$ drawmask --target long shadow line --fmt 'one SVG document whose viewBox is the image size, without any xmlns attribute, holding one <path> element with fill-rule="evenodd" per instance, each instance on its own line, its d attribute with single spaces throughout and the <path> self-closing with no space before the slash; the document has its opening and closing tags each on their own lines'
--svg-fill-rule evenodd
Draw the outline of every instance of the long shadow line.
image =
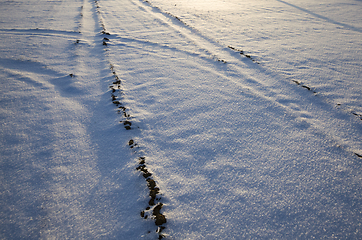
<svg viewBox="0 0 362 240">
<path fill-rule="evenodd" d="M 26 29 L 18 28 L 13 28 L 11 29 L 0 29 L 0 32 L 3 33 L 20 34 L 39 35 L 48 35 L 55 36 L 53 35 L 66 36 L 75 36 L 79 35 L 79 32 L 78 31 L 56 30 L 51 29 L 33 28 L 35 29 L 30 28 Z"/>
<path fill-rule="evenodd" d="M 362 29 L 352 26 L 348 24 L 342 23 L 321 15 L 313 12 L 304 8 L 300 7 L 290 3 L 286 2 L 282 0 L 275 0 L 277 1 L 290 6 L 307 13 L 316 17 L 327 21 L 330 23 L 332 23 L 343 27 L 347 29 L 361 33 L 362 33 Z"/>
</svg>

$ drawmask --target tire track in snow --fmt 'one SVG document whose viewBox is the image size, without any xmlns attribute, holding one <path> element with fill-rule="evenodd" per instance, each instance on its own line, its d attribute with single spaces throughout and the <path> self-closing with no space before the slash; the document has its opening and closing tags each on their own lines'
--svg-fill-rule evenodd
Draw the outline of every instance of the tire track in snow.
<svg viewBox="0 0 362 240">
<path fill-rule="evenodd" d="M 160 19 L 170 27 L 176 30 L 186 37 L 193 40 L 195 44 L 201 48 L 205 48 L 202 46 L 210 46 L 210 48 L 203 50 L 209 53 L 216 60 L 224 63 L 228 63 L 230 56 L 235 58 L 235 55 L 229 53 L 235 52 L 248 59 L 255 63 L 260 64 L 254 57 L 248 54 L 243 50 L 241 50 L 229 45 L 227 47 L 212 39 L 204 35 L 198 30 L 191 26 L 185 22 L 180 18 L 170 12 L 164 11 L 158 7 L 153 5 L 150 1 L 146 0 L 137 0 L 141 2 L 152 8 L 153 11 L 150 11 L 143 7 L 138 4 L 139 7 L 146 11 L 151 12 L 156 12 L 161 14 L 171 19 L 172 23 L 170 23 L 164 19 Z M 191 32 L 192 37 L 184 31 L 176 28 L 177 24 L 173 24 L 175 19 L 179 22 L 180 27 L 187 29 Z M 291 80 L 295 83 L 301 87 L 306 89 L 312 91 L 311 87 L 304 85 L 297 81 Z M 217 50 L 222 54 L 227 52 L 228 57 L 223 57 L 225 58 L 218 57 Z M 194 39 L 197 35 L 200 39 Z M 156 18 L 161 18 L 154 14 Z M 233 59 L 235 62 L 239 59 Z M 233 50 L 231 52 L 227 50 Z M 317 93 L 314 91 L 313 89 L 313 93 Z"/>
<path fill-rule="evenodd" d="M 75 31 L 57 30 L 40 28 L 30 29 L 23 29 L 20 28 L 16 29 L 0 29 L 1 34 L 2 33 L 15 34 L 24 34 L 35 35 L 54 36 L 59 36 L 63 37 L 70 36 L 78 36 L 80 32 Z"/>
<path fill-rule="evenodd" d="M 211 39 L 210 41 L 195 31 L 190 30 L 177 20 L 172 20 L 171 15 L 159 11 L 147 5 L 142 4 L 138 4 L 148 13 L 157 19 L 160 15 L 163 20 L 164 25 L 168 26 L 190 39 L 207 52 L 211 56 L 215 56 L 213 60 L 224 59 L 224 64 L 220 64 L 209 70 L 237 85 L 249 90 L 252 94 L 267 100 L 273 105 L 283 109 L 295 118 L 296 122 L 308 123 L 308 131 L 315 131 L 320 133 L 335 141 L 337 146 L 341 147 L 346 150 L 352 152 L 358 157 L 362 156 L 360 153 L 361 149 L 358 138 L 358 125 L 348 117 L 340 114 L 334 107 L 315 96 L 316 91 L 300 82 L 288 83 L 284 81 L 280 81 L 280 76 L 272 73 L 263 67 L 253 63 L 245 56 L 247 61 L 240 61 L 240 51 L 229 46 L 222 46 Z M 339 128 L 339 122 L 338 118 L 345 118 L 344 128 Z M 137 144 L 131 139 L 129 146 L 133 149 L 139 148 Z M 132 41 L 138 43 L 142 42 L 140 41 L 128 38 L 127 41 Z M 144 163 L 142 158 L 140 158 L 140 170 Z M 158 43 L 149 43 L 142 41 L 144 43 L 152 45 Z M 295 84 L 301 87 L 296 90 Z M 107 40 L 103 45 L 108 45 Z M 221 58 L 216 56 L 226 56 Z M 140 216 L 145 216 L 143 212 Z M 164 46 L 158 44 L 161 48 Z"/>
<path fill-rule="evenodd" d="M 283 86 L 283 83 L 278 83 L 275 78 L 271 83 L 264 83 L 263 80 L 269 77 L 274 77 L 269 74 L 265 74 L 265 72 L 259 73 L 264 70 L 260 67 L 247 73 L 243 73 L 244 68 L 241 67 L 235 64 L 217 64 L 213 71 L 218 72 L 219 75 L 229 79 L 230 81 L 249 89 L 254 94 L 270 101 L 272 104 L 285 109 L 291 114 L 299 118 L 297 121 L 307 121 L 311 122 L 311 125 L 318 125 L 318 123 L 313 123 L 314 119 L 313 115 L 325 105 L 316 103 L 320 106 L 311 106 L 315 110 L 309 111 L 304 111 L 301 107 L 298 101 L 303 101 L 306 97 L 308 101 L 310 103 L 318 102 L 318 98 L 312 95 L 309 89 L 300 83 L 309 93 L 298 91 L 287 92 L 297 87 L 293 86 Z M 143 174 L 146 179 L 150 179 L 148 172 L 143 170 L 146 169 L 145 159 L 141 157 L 138 159 L 139 163 L 138 170 Z M 147 214 L 157 214 L 158 208 L 154 208 L 153 210 L 140 212 L 142 217 L 151 216 Z M 130 139 L 128 144 L 131 149 L 138 151 L 139 145 L 132 139 Z M 106 38 L 103 42 L 103 45 L 108 46 L 110 37 L 108 37 L 105 27 L 103 30 Z M 231 70 L 227 75 L 222 69 L 234 70 L 234 75 L 230 75 Z M 148 184 L 150 191 L 154 190 L 156 186 L 151 185 L 148 181 Z M 245 79 L 238 81 L 237 75 L 240 76 L 246 77 L 246 81 Z M 327 113 L 332 108 L 328 107 L 327 111 L 323 110 L 321 114 Z M 292 99 L 294 93 L 299 97 L 296 102 L 293 97 Z M 287 94 L 278 91 L 286 88 Z M 256 77 L 252 77 L 254 72 L 259 72 Z M 299 104 L 299 108 L 296 111 L 295 104 Z M 303 105 L 308 109 L 308 103 Z M 261 75 L 265 78 L 257 78 Z M 308 131 L 313 131 L 313 129 L 308 129 Z M 132 124 L 126 124 L 127 125 L 132 126 Z M 249 67 L 251 63 L 249 60 Z M 117 78 L 119 77 L 114 73 Z M 329 134 L 327 130 L 326 134 Z M 323 118 L 328 119 L 329 117 Z M 356 155 L 359 156 L 358 152 Z"/>
<path fill-rule="evenodd" d="M 141 211 L 140 216 L 145 219 L 151 218 L 155 220 L 155 224 L 157 227 L 158 239 L 162 239 L 166 237 L 162 232 L 166 227 L 164 226 L 167 221 L 166 217 L 161 212 L 163 205 L 161 201 L 161 196 L 160 190 L 152 176 L 152 173 L 148 169 L 146 163 L 146 157 L 138 153 L 139 146 L 132 138 L 128 142 L 129 147 L 135 154 L 139 155 L 138 159 L 138 164 L 136 168 L 146 180 L 150 198 L 148 205 L 145 209 Z M 126 130 L 131 130 L 135 128 L 132 123 L 132 117 L 128 110 L 121 101 L 123 93 L 121 81 L 117 74 L 113 64 L 110 62 L 110 69 L 114 77 L 114 80 L 110 86 L 111 92 L 112 103 L 118 107 L 118 112 L 122 115 L 123 119 L 120 122 Z M 97 10 L 99 22 L 102 28 L 101 34 L 103 37 L 102 41 L 102 45 L 106 48 L 110 41 L 109 36 L 112 36 L 107 30 L 101 15 L 99 3 L 95 0 L 94 2 Z"/>
<path fill-rule="evenodd" d="M 362 29 L 339 21 L 337 21 L 322 15 L 307 9 L 285 1 L 281 0 L 275 0 L 277 1 L 284 4 L 296 9 L 297 9 L 308 14 L 312 15 L 312 16 L 333 24 L 340 26 L 346 29 L 362 33 Z"/>
<path fill-rule="evenodd" d="M 233 83 L 246 89 L 253 94 L 269 101 L 272 105 L 285 110 L 288 114 L 294 117 L 296 122 L 303 123 L 307 123 L 307 131 L 313 131 L 318 132 L 334 140 L 337 146 L 342 148 L 347 151 L 351 152 L 357 157 L 361 157 L 362 149 L 359 143 L 358 124 L 354 123 L 350 118 L 340 114 L 336 108 L 325 102 L 320 98 L 316 96 L 313 89 L 299 82 L 290 82 L 280 81 L 281 77 L 263 68 L 262 64 L 258 65 L 253 63 L 248 57 L 242 58 L 247 61 L 240 61 L 240 50 L 235 50 L 227 46 L 214 45 L 214 41 L 208 42 L 207 39 L 200 37 L 195 39 L 193 31 L 184 30 L 180 33 L 187 32 L 189 39 L 193 39 L 201 49 L 207 48 L 210 56 L 225 56 L 225 64 L 214 64 L 215 68 L 209 70 Z M 164 24 L 172 28 L 176 26 L 176 30 L 186 28 L 177 19 L 172 21 L 171 16 L 157 10 L 152 12 L 152 8 L 145 11 L 157 18 L 161 15 L 165 20 Z M 163 46 L 157 43 L 150 43 L 144 40 L 136 40 L 129 38 L 124 38 L 120 37 L 121 40 L 140 44 L 156 45 L 162 48 Z M 338 118 L 345 118 L 344 128 L 339 128 L 339 122 Z M 138 147 L 135 142 L 129 142 L 129 146 L 136 150 Z M 142 158 L 139 158 L 140 166 L 144 163 Z M 218 57 L 210 58 L 214 60 L 221 59 Z M 140 215 L 146 217 L 146 211 Z M 301 87 L 296 89 L 295 84 Z M 109 39 L 113 40 L 112 34 Z M 206 42 L 207 47 L 202 43 Z M 344 129 L 349 130 L 344 133 Z M 142 3 L 140 6 L 145 7 Z M 149 6 L 145 5 L 146 9 Z"/>
<path fill-rule="evenodd" d="M 214 40 L 204 35 L 197 29 L 193 27 L 185 22 L 179 17 L 169 12 L 163 10 L 158 7 L 153 5 L 150 1 L 146 0 L 137 0 L 143 3 L 141 6 L 138 2 L 136 4 L 141 8 L 151 14 L 154 12 L 161 14 L 166 18 L 160 18 L 160 15 L 156 16 L 154 13 L 153 15 L 162 21 L 171 28 L 185 36 L 187 38 L 191 40 L 201 49 L 202 49 L 216 60 L 223 63 L 228 63 L 227 59 L 223 56 L 221 56 L 226 50 L 229 54 L 235 52 L 239 53 L 241 56 L 245 57 L 255 63 L 260 64 L 254 57 L 250 55 L 245 53 L 245 51 L 237 49 L 231 46 L 225 46 Z M 145 6 L 149 7 L 153 10 L 146 9 Z M 166 21 L 167 19 L 171 21 Z M 231 52 L 229 51 L 231 48 Z"/>
<path fill-rule="evenodd" d="M 225 46 L 216 41 L 211 38 L 204 35 L 198 30 L 188 24 L 179 17 L 169 12 L 163 10 L 157 6 L 153 5 L 149 0 L 139 0 L 137 1 L 142 2 L 146 5 L 152 8 L 152 12 L 156 12 L 168 17 L 172 20 L 177 20 L 182 28 L 189 29 L 193 33 L 192 35 L 201 37 L 201 40 L 205 40 L 213 45 L 218 47 L 225 51 Z M 249 59 L 258 64 L 261 64 L 254 57 L 246 53 L 242 50 L 237 49 L 232 46 L 228 45 L 227 47 L 232 50 Z M 212 53 L 216 51 L 211 49 L 206 49 L 205 52 L 207 52 L 219 61 L 224 63 L 228 63 L 229 61 L 227 57 L 221 58 L 218 57 L 216 53 Z M 317 14 L 316 16 L 323 19 L 335 24 L 342 25 L 348 29 L 356 31 L 361 31 L 349 25 L 343 24 L 336 22 L 324 17 Z M 299 81 L 293 80 L 291 81 L 299 86 L 307 90 L 317 94 L 316 90 L 311 87 L 304 84 Z M 286 4 L 311 14 L 315 16 L 315 14 L 305 9 L 300 8 L 294 5 L 292 5 L 283 1 L 278 1 Z M 355 112 L 351 110 L 345 110 L 345 112 L 352 114 L 362 120 L 362 114 Z M 180 31 L 180 33 L 185 35 L 186 32 Z M 142 8 L 143 10 L 147 10 L 143 7 Z M 175 23 L 175 21 L 172 22 Z"/>
<path fill-rule="evenodd" d="M 137 0 L 132 2 L 150 15 L 161 21 L 166 26 L 174 31 L 179 33 L 192 42 L 201 50 L 203 51 L 213 59 L 223 63 L 227 62 L 224 57 L 220 55 L 220 51 L 225 50 L 225 47 L 201 34 L 198 30 L 190 26 L 183 21 L 178 17 L 168 12 L 164 12 L 158 7 L 153 5 L 147 0 Z"/>
<path fill-rule="evenodd" d="M 362 134 L 360 124 L 354 121 L 355 116 L 361 119 L 359 114 L 348 111 L 341 112 L 336 106 L 332 106 L 324 99 L 318 96 L 317 91 L 299 81 L 287 81 L 281 76 L 267 69 L 263 68 L 262 64 L 257 64 L 253 57 L 231 46 L 225 46 L 213 39 L 200 33 L 201 32 L 186 23 L 180 18 L 155 6 L 148 0 L 136 0 L 132 2 L 150 15 L 164 23 L 168 27 L 178 32 L 195 43 L 198 47 L 206 52 L 215 60 L 226 63 L 216 69 L 209 69 L 214 73 L 227 79 L 235 84 L 244 88 L 256 95 L 267 100 L 272 104 L 284 109 L 298 121 L 303 122 L 307 122 L 314 130 L 319 132 L 336 142 L 336 145 L 352 153 L 357 156 L 362 156 L 362 147 L 359 137 Z M 249 61 L 244 61 L 240 56 L 244 57 Z M 300 88 L 294 89 L 296 83 Z M 339 119 L 343 119 L 342 123 Z"/>
<path fill-rule="evenodd" d="M 134 3 L 139 6 L 142 10 L 146 11 L 162 21 L 167 25 L 180 33 L 189 39 L 190 39 L 199 47 L 209 54 L 214 59 L 225 64 L 229 62 L 230 57 L 232 57 L 233 62 L 237 62 L 240 60 L 232 53 L 237 53 L 242 56 L 245 57 L 255 63 L 260 64 L 254 57 L 248 54 L 243 50 L 241 50 L 229 45 L 227 47 L 212 39 L 204 35 L 198 30 L 191 26 L 185 22 L 180 18 L 170 12 L 164 11 L 158 7 L 153 5 L 150 1 L 146 0 L 137 0 L 139 1 Z M 316 93 L 312 88 L 301 83 L 297 81 L 291 80 L 295 83 L 301 87 L 314 92 L 312 93 Z M 165 19 L 161 19 L 159 15 L 157 16 L 151 12 L 155 12 L 161 14 L 167 18 L 171 19 L 171 23 Z M 190 31 L 191 35 L 190 35 L 181 29 L 185 29 Z M 151 8 L 153 10 L 146 9 L 144 5 L 145 5 Z M 180 24 L 174 23 L 176 19 Z M 219 57 L 218 54 L 223 55 L 223 57 Z M 144 3 L 141 6 L 139 3 L 140 2 Z M 210 48 L 204 48 L 204 46 L 208 46 Z M 177 28 L 178 24 L 180 28 Z"/>
</svg>

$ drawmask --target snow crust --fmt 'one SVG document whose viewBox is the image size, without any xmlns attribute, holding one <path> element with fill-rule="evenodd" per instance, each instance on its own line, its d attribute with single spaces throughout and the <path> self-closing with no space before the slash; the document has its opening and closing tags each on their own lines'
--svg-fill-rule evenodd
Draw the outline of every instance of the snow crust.
<svg viewBox="0 0 362 240">
<path fill-rule="evenodd" d="M 258 1 L 212 0 L 206 1 L 164 0 L 36 1 L 3 1 L 0 16 L 0 114 L 1 118 L 0 139 L 0 239 L 153 239 L 278 239 L 361 239 L 362 169 L 361 40 L 362 30 L 361 1 L 296 1 L 292 0 Z M 152 218 L 143 219 L 140 215 L 150 198 L 146 182 L 136 168 L 139 156 L 145 157 L 148 169 L 159 187 L 163 213 L 167 220 L 161 236 Z M 111 95 L 119 100 L 130 115 L 132 130 L 126 130 L 120 122 L 126 120 L 112 102 Z M 116 72 L 121 81 L 121 90 L 114 96 L 110 89 Z M 130 150 L 130 139 L 138 144 Z"/>
</svg>

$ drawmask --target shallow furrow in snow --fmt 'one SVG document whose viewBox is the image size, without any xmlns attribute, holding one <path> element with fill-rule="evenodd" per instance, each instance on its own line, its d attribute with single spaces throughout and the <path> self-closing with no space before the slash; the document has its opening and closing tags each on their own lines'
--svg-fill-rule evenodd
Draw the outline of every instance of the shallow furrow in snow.
<svg viewBox="0 0 362 240">
<path fill-rule="evenodd" d="M 232 47 L 223 45 L 202 34 L 197 30 L 180 21 L 178 17 L 162 11 L 157 7 L 153 6 L 150 2 L 141 0 L 133 2 L 150 16 L 160 20 L 163 25 L 184 36 L 200 48 L 201 51 L 207 52 L 209 57 L 213 56 L 215 60 L 222 61 L 228 65 L 224 68 L 220 67 L 215 73 L 222 72 L 223 75 L 231 81 L 248 89 L 258 95 L 285 109 L 299 121 L 306 122 L 332 139 L 339 145 L 348 151 L 358 154 L 362 154 L 362 145 L 360 138 L 362 132 L 361 123 L 355 121 L 354 117 L 349 116 L 323 100 L 322 98 L 314 98 L 308 93 L 299 90 L 285 80 L 284 77 L 270 71 L 262 66 L 252 66 L 247 61 L 243 61 L 242 56 L 247 56 L 248 59 L 252 58 L 243 52 Z M 136 42 L 140 49 L 146 45 L 152 46 L 155 44 L 140 41 Z M 302 85 L 300 86 L 310 91 L 312 90 L 308 86 Z M 167 48 L 160 44 L 160 48 Z M 340 121 L 341 117 L 345 120 Z M 291 94 L 294 99 L 291 99 Z"/>
<path fill-rule="evenodd" d="M 351 0 L 345 1 L 336 0 L 330 1 L 323 0 L 318 2 L 311 0 L 302 3 L 295 0 L 281 1 L 246 1 L 228 0 L 224 1 L 213 0 L 207 4 L 203 2 L 194 2 L 187 0 L 175 0 L 171 1 L 151 0 L 152 4 L 160 8 L 164 12 L 169 12 L 187 24 L 197 29 L 205 35 L 226 46 L 230 46 L 248 51 L 248 55 L 253 55 L 269 69 L 279 73 L 288 80 L 300 82 L 304 86 L 312 88 L 334 105 L 348 113 L 355 112 L 361 115 L 361 84 L 359 80 L 361 73 L 361 44 L 360 40 L 361 18 L 360 12 L 362 8 L 361 2 Z"/>
<path fill-rule="evenodd" d="M 136 172 L 132 154 L 129 150 L 127 132 L 119 127 L 119 120 L 114 113 L 114 105 L 109 101 L 110 95 L 109 85 L 113 78 L 104 54 L 101 30 L 97 16 L 94 1 L 44 1 L 33 2 L 24 1 L 20 2 L 7 1 L 3 3 L 0 16 L 3 26 L 0 36 L 1 41 L 0 60 L 1 93 L 0 98 L 1 139 L 0 144 L 0 239 L 96 239 L 100 238 L 115 239 L 125 238 L 138 239 L 155 225 L 143 222 L 139 215 L 147 195 L 147 188 Z M 154 233 L 151 237 L 157 238 L 158 234 Z"/>
<path fill-rule="evenodd" d="M 358 139 L 361 134 L 360 122 L 326 103 L 313 93 L 290 82 L 230 48 L 222 45 L 185 25 L 170 15 L 146 3 L 125 0 L 121 1 L 102 1 L 102 12 L 104 21 L 111 35 L 107 45 L 109 57 L 123 83 L 125 94 L 123 102 L 131 110 L 139 129 L 132 139 L 140 145 L 154 178 L 163 193 L 164 213 L 167 219 L 166 236 L 179 239 L 256 239 L 260 238 L 271 239 L 348 237 L 355 238 L 360 235 L 360 227 L 357 223 L 361 218 L 360 202 L 361 170 L 360 159 L 349 151 L 358 153 L 361 149 Z"/>
<path fill-rule="evenodd" d="M 148 201 L 148 205 L 145 209 L 140 212 L 140 216 L 145 219 L 149 218 L 154 220 L 157 230 L 155 231 L 158 235 L 158 239 L 162 239 L 166 236 L 162 232 L 164 231 L 166 222 L 167 222 L 166 217 L 161 212 L 163 205 L 161 198 L 160 188 L 157 185 L 153 178 L 152 173 L 148 169 L 146 159 L 146 157 L 142 155 L 142 151 L 139 151 L 140 146 L 132 139 L 128 140 L 128 145 L 132 151 L 132 152 L 138 156 L 137 160 L 138 164 L 136 168 L 146 180 L 149 191 L 150 200 Z M 115 80 L 110 87 L 111 91 L 111 95 L 112 101 L 118 108 L 118 113 L 122 114 L 122 120 L 120 122 L 126 130 L 131 130 L 135 129 L 133 122 L 133 118 L 130 114 L 128 110 L 122 102 L 122 93 L 123 95 L 121 80 L 117 74 L 114 66 L 110 62 L 110 69 L 113 75 Z M 104 36 L 102 45 L 103 45 L 107 51 L 107 46 L 110 42 L 110 37 L 112 35 L 108 32 L 101 16 L 100 6 L 98 2 L 99 1 L 95 1 L 96 6 L 99 17 L 100 24 L 102 27 L 102 35 Z M 150 235 L 151 229 L 146 232 Z"/>
<path fill-rule="evenodd" d="M 279 62 L 292 63 L 295 59 L 288 59 L 293 51 L 299 56 L 298 48 L 311 54 L 310 41 L 286 25 L 287 33 L 278 30 L 285 16 L 291 22 L 305 21 L 304 33 L 316 37 L 320 29 L 329 28 L 337 37 L 322 36 L 332 42 L 328 49 L 341 43 L 339 26 L 351 41 L 344 48 L 349 54 L 358 49 L 358 31 L 351 31 L 348 26 L 359 28 L 358 22 L 347 18 L 340 22 L 319 23 L 338 18 L 328 17 L 326 2 L 335 7 L 338 0 L 324 0 L 312 5 L 318 10 L 313 12 L 302 4 L 311 4 L 312 0 L 294 5 L 296 1 L 180 0 L 88 0 L 32 1 L 3 1 L 0 17 L 0 46 L 0 120 L 0 238 L 9 239 L 69 238 L 80 239 L 168 239 L 360 239 L 362 232 L 362 174 L 360 137 L 362 129 L 358 111 L 352 116 L 343 112 L 344 107 L 327 101 L 314 84 L 280 74 L 272 69 L 275 65 L 261 57 L 253 58 L 254 52 L 267 53 L 268 57 L 284 53 Z M 301 60 L 291 69 L 291 76 L 300 76 L 309 65 Z M 320 72 L 334 69 L 330 76 L 341 71 L 339 59 L 326 58 L 334 62 Z M 324 55 L 318 50 L 319 55 L 305 58 L 323 68 Z M 288 49 L 293 40 L 302 40 L 306 47 Z M 262 45 L 273 37 L 274 32 L 281 33 L 281 41 Z M 354 54 L 347 66 L 359 66 L 359 56 Z M 349 101 L 361 90 L 350 89 Z M 252 55 L 243 51 L 245 45 L 254 50 Z M 242 32 L 234 35 L 233 26 L 241 27 Z M 358 75 L 359 69 L 352 69 L 351 79 Z M 239 24 L 246 14 L 250 22 Z M 353 4 L 348 0 L 345 5 L 348 11 Z M 343 82 L 334 81 L 324 89 Z M 283 51 L 273 55 L 273 47 Z M 259 50 L 251 48 L 253 40 Z M 349 57 L 338 55 L 346 62 Z M 293 35 L 300 38 L 284 39 Z"/>
</svg>

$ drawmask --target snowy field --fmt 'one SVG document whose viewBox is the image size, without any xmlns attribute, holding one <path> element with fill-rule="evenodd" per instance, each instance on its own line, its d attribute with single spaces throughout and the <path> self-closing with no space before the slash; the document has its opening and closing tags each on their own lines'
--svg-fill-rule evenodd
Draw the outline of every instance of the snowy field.
<svg viewBox="0 0 362 240">
<path fill-rule="evenodd" d="M 306 0 L 147 0 L 3 0 L 0 9 L 0 239 L 254 239 L 362 239 L 362 0 Z"/>
</svg>

